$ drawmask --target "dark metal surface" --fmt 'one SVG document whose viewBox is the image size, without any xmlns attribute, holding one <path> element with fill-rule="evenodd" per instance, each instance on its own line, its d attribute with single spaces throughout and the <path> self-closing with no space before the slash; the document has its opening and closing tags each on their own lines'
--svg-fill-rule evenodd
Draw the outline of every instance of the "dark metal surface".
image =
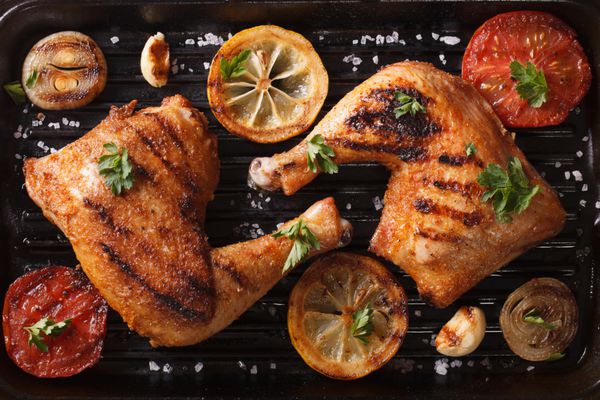
<svg viewBox="0 0 600 400">
<path fill-rule="evenodd" d="M 516 9 L 541 9 L 556 13 L 575 28 L 594 68 L 594 83 L 588 96 L 561 127 L 517 131 L 517 142 L 532 163 L 560 193 L 569 218 L 563 232 L 530 251 L 484 281 L 446 310 L 431 309 L 419 299 L 413 282 L 400 269 L 388 263 L 409 294 L 410 329 L 406 340 L 395 358 L 381 370 L 357 382 L 333 382 L 311 371 L 292 348 L 285 325 L 287 296 L 304 268 L 297 269 L 230 327 L 200 345 L 176 349 L 152 349 L 143 338 L 131 332 L 115 313 L 110 314 L 103 358 L 97 366 L 71 379 L 41 380 L 25 375 L 0 350 L 0 391 L 4 397 L 21 398 L 203 397 L 280 398 L 308 397 L 417 398 L 516 398 L 543 399 L 592 397 L 600 378 L 599 320 L 596 291 L 598 232 L 593 223 L 598 216 L 597 147 L 600 118 L 597 113 L 600 18 L 597 2 L 573 1 L 509 2 L 489 1 L 461 2 L 304 2 L 300 1 L 254 2 L 117 2 L 28 0 L 0 2 L 0 84 L 18 78 L 23 57 L 34 42 L 54 30 L 77 29 L 92 36 L 104 50 L 110 71 L 107 88 L 93 104 L 75 111 L 46 112 L 42 126 L 33 126 L 40 109 L 13 107 L 5 95 L 0 95 L 0 218 L 0 292 L 26 270 L 50 264 L 76 265 L 76 261 L 66 238 L 43 217 L 24 192 L 21 156 L 44 156 L 44 146 L 57 149 L 85 134 L 107 114 L 108 106 L 138 99 L 141 106 L 158 104 L 164 96 L 181 92 L 208 116 L 213 131 L 218 134 L 222 168 L 220 186 L 209 208 L 206 229 L 212 245 L 218 246 L 239 241 L 274 229 L 277 223 L 294 216 L 317 200 L 332 194 L 343 214 L 355 227 L 355 238 L 348 250 L 364 252 L 380 216 L 373 198 L 383 198 L 388 172 L 373 163 L 343 166 L 337 176 L 322 176 L 292 197 L 254 192 L 244 184 L 250 159 L 291 148 L 300 138 L 275 145 L 257 145 L 227 134 L 209 112 L 205 92 L 206 68 L 218 46 L 185 45 L 185 40 L 211 33 L 224 38 L 242 28 L 272 22 L 302 33 L 314 44 L 330 75 L 330 89 L 321 117 L 346 93 L 385 64 L 406 59 L 426 60 L 452 73 L 459 73 L 462 54 L 475 27 L 498 12 Z M 539 276 L 553 276 L 563 281 L 576 293 L 581 315 L 580 331 L 564 359 L 551 363 L 528 363 L 512 355 L 504 342 L 498 324 L 498 313 L 507 295 L 528 279 Z M 480 305 L 488 318 L 488 330 L 482 346 L 473 354 L 448 367 L 446 376 L 435 373 L 434 366 L 442 358 L 429 343 L 433 335 L 462 303 Z M 158 30 L 165 33 L 171 45 L 172 59 L 186 66 L 160 90 L 147 86 L 139 71 L 139 54 L 148 35 Z M 453 47 L 434 39 L 431 34 L 458 36 L 462 41 Z M 352 54 L 362 59 L 355 72 L 343 58 Z M 20 124 L 28 138 L 13 134 Z M 79 122 L 79 126 L 64 126 L 63 119 Z M 584 180 L 576 181 L 572 171 L 580 171 Z M 360 44 L 364 34 L 376 39 Z M 394 41 L 394 31 L 407 45 Z M 376 43 L 378 34 L 384 36 L 384 44 Z M 59 122 L 60 130 L 47 125 Z"/>
</svg>

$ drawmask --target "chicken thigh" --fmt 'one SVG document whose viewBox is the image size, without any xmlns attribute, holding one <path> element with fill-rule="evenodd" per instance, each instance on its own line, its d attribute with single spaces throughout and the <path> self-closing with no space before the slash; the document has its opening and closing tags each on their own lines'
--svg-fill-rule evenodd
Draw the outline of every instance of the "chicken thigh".
<svg viewBox="0 0 600 400">
<path fill-rule="evenodd" d="M 206 117 L 181 96 L 165 98 L 160 107 L 146 108 L 134 114 L 135 101 L 121 108 L 113 108 L 107 118 L 85 136 L 55 153 L 39 159 L 27 159 L 24 168 L 28 193 L 47 218 L 58 226 L 70 241 L 82 268 L 110 305 L 119 313 L 132 329 L 149 338 L 152 346 L 182 346 L 200 342 L 227 326 L 281 279 L 283 265 L 293 245 L 290 239 L 268 236 L 218 249 L 210 249 L 203 228 L 206 204 L 212 199 L 219 175 L 216 137 L 208 131 Z M 320 241 L 320 253 L 347 244 L 351 235 L 351 225 L 340 217 L 333 200 L 329 198 L 316 203 L 300 216 Z M 134 173 L 133 187 L 116 197 L 106 185 L 98 170 L 98 162 L 106 142 L 128 150 Z"/>
<path fill-rule="evenodd" d="M 484 278 L 541 241 L 558 233 L 564 225 L 565 213 L 555 192 L 531 166 L 487 103 L 471 85 L 426 63 L 402 62 L 384 68 L 351 91 L 322 119 L 305 140 L 287 152 L 268 158 L 257 158 L 250 164 L 250 182 L 266 190 L 281 190 L 290 196 L 318 175 L 307 167 L 307 144 L 312 137 L 319 134 L 335 153 L 334 161 L 338 164 L 359 161 L 378 161 L 392 171 L 384 201 L 384 209 L 378 226 L 370 244 L 370 250 L 404 269 L 416 282 L 421 296 L 436 307 L 445 307 Z M 531 184 L 540 186 L 540 191 L 525 211 L 513 217 L 512 223 L 501 223 L 496 218 L 491 203 L 482 201 L 484 189 L 477 182 L 477 178 L 487 165 L 494 163 L 505 169 L 511 156 L 518 157 Z M 424 112 L 409 113 L 396 117 L 394 110 L 400 106 L 395 95 L 399 92 L 407 94 L 424 106 Z M 465 147 L 472 142 L 477 153 L 467 157 Z"/>
</svg>

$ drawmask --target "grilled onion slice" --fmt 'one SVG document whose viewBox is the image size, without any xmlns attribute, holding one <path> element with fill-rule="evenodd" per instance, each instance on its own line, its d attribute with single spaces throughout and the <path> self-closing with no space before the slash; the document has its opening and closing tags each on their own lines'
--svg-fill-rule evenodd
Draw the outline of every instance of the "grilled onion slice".
<svg viewBox="0 0 600 400">
<path fill-rule="evenodd" d="M 578 308 L 574 297 L 570 290 L 564 283 L 552 278 L 537 278 L 531 280 L 520 287 L 509 296 L 502 309 L 500 316 L 500 324 L 504 337 L 512 351 L 525 360 L 534 361 L 544 361 L 564 351 L 575 337 L 578 327 Z"/>
<path fill-rule="evenodd" d="M 25 92 L 32 103 L 43 109 L 52 110 L 74 109 L 88 104 L 101 93 L 106 84 L 107 76 L 107 65 L 103 54 L 98 45 L 89 37 L 79 32 L 69 31 L 63 31 L 47 36 L 35 44 L 28 54 L 24 62 L 22 73 L 22 81 Z"/>
</svg>

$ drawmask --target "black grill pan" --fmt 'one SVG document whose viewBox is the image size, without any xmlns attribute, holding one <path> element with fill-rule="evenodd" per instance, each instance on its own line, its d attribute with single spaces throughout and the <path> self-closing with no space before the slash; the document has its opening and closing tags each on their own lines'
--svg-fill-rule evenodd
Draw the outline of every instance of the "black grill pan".
<svg viewBox="0 0 600 400">
<path fill-rule="evenodd" d="M 50 33 L 73 28 L 94 37 L 105 53 L 110 71 L 107 88 L 93 104 L 75 111 L 46 112 L 42 126 L 32 126 L 40 109 L 15 107 L 5 95 L 0 95 L 0 293 L 22 272 L 50 264 L 76 265 L 76 260 L 66 238 L 40 214 L 23 189 L 22 156 L 41 156 L 80 137 L 107 115 L 108 106 L 138 99 L 141 107 L 158 104 L 164 96 L 180 92 L 206 113 L 213 131 L 218 134 L 222 173 L 215 199 L 209 206 L 206 228 L 212 246 L 224 245 L 272 231 L 277 223 L 294 216 L 317 200 L 332 194 L 344 216 L 353 223 L 357 234 L 349 250 L 363 253 L 379 219 L 376 197 L 383 198 L 388 172 L 373 163 L 343 166 L 337 176 L 322 176 L 292 197 L 254 192 L 245 185 L 249 160 L 291 148 L 300 138 L 274 145 L 256 145 L 227 134 L 209 113 L 205 90 L 206 68 L 218 46 L 197 46 L 198 37 L 213 43 L 209 32 L 221 38 L 253 25 L 272 23 L 301 32 L 315 45 L 330 75 L 330 90 L 321 117 L 347 92 L 387 63 L 408 59 L 425 60 L 458 75 L 463 52 L 474 29 L 486 19 L 500 12 L 521 9 L 547 10 L 561 17 L 576 29 L 593 66 L 594 79 L 590 93 L 562 126 L 517 131 L 517 142 L 532 163 L 558 191 L 569 218 L 563 232 L 530 251 L 484 281 L 446 310 L 431 309 L 419 299 L 414 283 L 398 268 L 388 264 L 409 294 L 410 330 L 404 345 L 389 364 L 367 378 L 353 382 L 331 381 L 311 371 L 290 345 L 285 322 L 288 295 L 304 266 L 280 283 L 230 327 L 200 345 L 176 349 L 151 349 L 146 340 L 129 331 L 116 312 L 110 314 L 103 358 L 97 366 L 71 379 L 41 380 L 25 375 L 0 350 L 0 392 L 3 398 L 67 399 L 126 398 L 353 398 L 562 399 L 598 397 L 600 374 L 600 319 L 597 294 L 598 230 L 598 183 L 600 119 L 598 104 L 600 63 L 600 1 L 291 1 L 248 2 L 238 1 L 106 1 L 0 0 L 0 83 L 18 79 L 24 55 L 37 40 Z M 548 275 L 564 281 L 576 294 L 581 316 L 580 331 L 563 360 L 533 365 L 514 356 L 503 341 L 497 315 L 508 294 L 528 279 Z M 437 374 L 434 366 L 444 361 L 430 344 L 432 337 L 462 303 L 482 306 L 489 322 L 485 341 L 475 353 L 449 366 L 446 375 Z M 159 30 L 166 34 L 180 70 L 164 89 L 152 89 L 144 82 L 139 70 L 139 54 L 148 35 Z M 432 33 L 461 38 L 457 45 L 447 45 L 433 38 Z M 363 61 L 356 67 L 343 59 L 352 54 Z M 50 122 L 60 122 L 60 130 L 47 127 Z M 575 180 L 573 171 L 580 171 L 584 180 Z M 186 39 L 194 39 L 195 45 L 185 45 Z"/>
</svg>

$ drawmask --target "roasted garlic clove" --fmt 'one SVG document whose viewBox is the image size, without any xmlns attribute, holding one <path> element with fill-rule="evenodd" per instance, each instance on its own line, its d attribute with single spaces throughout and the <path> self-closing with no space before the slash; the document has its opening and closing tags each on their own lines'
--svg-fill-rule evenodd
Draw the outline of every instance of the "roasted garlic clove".
<svg viewBox="0 0 600 400">
<path fill-rule="evenodd" d="M 22 72 L 22 81 L 25 92 L 32 103 L 43 109 L 52 110 L 74 109 L 86 105 L 99 95 L 105 87 L 107 78 L 107 66 L 103 53 L 95 42 L 89 37 L 79 32 L 69 31 L 64 31 L 47 36 L 34 45 L 25 59 Z"/>
<path fill-rule="evenodd" d="M 459 357 L 467 355 L 474 351 L 481 343 L 485 334 L 486 324 L 485 316 L 482 310 L 476 307 L 466 306 L 462 306 L 455 314 L 444 326 L 436 337 L 436 348 L 438 352 L 444 355 L 452 357 Z"/>
<path fill-rule="evenodd" d="M 170 61 L 169 46 L 165 39 L 165 37 L 160 31 L 155 35 L 150 37 L 147 41 L 142 51 L 140 63 L 142 74 L 146 81 L 153 87 L 161 87 L 167 84 L 170 65 Z"/>
</svg>

